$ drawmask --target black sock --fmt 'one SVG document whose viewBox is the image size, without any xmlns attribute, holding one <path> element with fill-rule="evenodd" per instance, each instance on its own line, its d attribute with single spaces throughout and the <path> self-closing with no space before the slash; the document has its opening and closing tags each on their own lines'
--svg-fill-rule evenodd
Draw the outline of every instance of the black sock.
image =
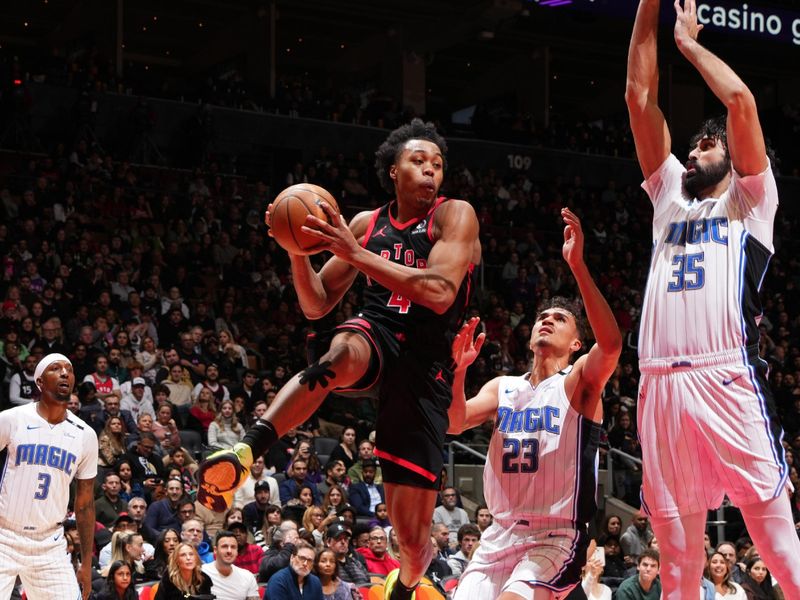
<svg viewBox="0 0 800 600">
<path fill-rule="evenodd" d="M 261 456 L 279 440 L 275 427 L 269 422 L 260 417 L 245 435 L 242 442 L 250 446 L 254 460 Z"/>
<path fill-rule="evenodd" d="M 402 583 L 398 577 L 394 588 L 390 597 L 390 600 L 411 600 L 413 594 L 418 585 L 419 584 L 415 584 L 412 588 L 408 588 Z"/>
</svg>

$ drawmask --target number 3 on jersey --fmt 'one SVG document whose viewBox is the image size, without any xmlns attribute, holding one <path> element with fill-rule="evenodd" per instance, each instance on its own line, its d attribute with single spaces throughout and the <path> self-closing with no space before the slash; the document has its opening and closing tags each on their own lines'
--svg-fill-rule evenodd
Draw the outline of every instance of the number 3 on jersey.
<svg viewBox="0 0 800 600">
<path fill-rule="evenodd" d="M 47 473 L 39 473 L 38 478 L 39 482 L 39 487 L 34 495 L 34 499 L 40 500 L 44 500 L 48 497 L 49 489 L 51 481 L 51 475 Z"/>
<path fill-rule="evenodd" d="M 535 473 L 538 469 L 538 449 L 539 443 L 538 439 L 530 438 L 521 440 L 512 438 L 508 438 L 503 440 L 503 448 L 502 469 L 504 473 Z"/>
<path fill-rule="evenodd" d="M 411 306 L 411 301 L 403 296 L 400 295 L 393 291 L 387 305 L 388 307 L 397 308 L 400 314 L 407 314 Z"/>
</svg>

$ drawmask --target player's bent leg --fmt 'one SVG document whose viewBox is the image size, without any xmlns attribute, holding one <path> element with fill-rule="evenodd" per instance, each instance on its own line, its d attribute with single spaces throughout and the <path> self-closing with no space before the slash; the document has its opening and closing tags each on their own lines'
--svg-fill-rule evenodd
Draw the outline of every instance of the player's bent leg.
<svg viewBox="0 0 800 600">
<path fill-rule="evenodd" d="M 706 516 L 705 512 L 671 518 L 652 516 L 651 520 L 654 532 L 659 542 L 660 558 L 660 573 L 662 585 L 662 600 L 677 600 L 696 597 L 698 593 L 698 586 L 705 563 L 704 537 Z"/>
<path fill-rule="evenodd" d="M 390 519 L 397 534 L 400 548 L 400 566 L 398 582 L 406 588 L 412 588 L 417 585 L 429 566 L 434 553 L 431 538 L 431 521 L 437 495 L 436 490 L 385 482 L 386 503 Z M 403 597 L 396 587 L 394 592 L 386 598 L 398 599 Z"/>
<path fill-rule="evenodd" d="M 262 419 L 258 420 L 234 449 L 216 452 L 201 463 L 198 473 L 198 501 L 211 510 L 222 512 L 231 506 L 234 494 L 247 478 L 250 466 L 255 458 L 263 453 L 290 429 L 306 421 L 319 406 L 330 391 L 350 386 L 363 377 L 369 367 L 373 349 L 364 337 L 354 332 L 346 331 L 335 335 L 329 349 L 319 360 L 296 375 L 281 389 Z"/>
<path fill-rule="evenodd" d="M 777 498 L 762 502 L 740 506 L 748 532 L 769 570 L 780 584 L 786 598 L 800 598 L 800 542 L 792 517 L 790 502 L 784 494 Z"/>
</svg>

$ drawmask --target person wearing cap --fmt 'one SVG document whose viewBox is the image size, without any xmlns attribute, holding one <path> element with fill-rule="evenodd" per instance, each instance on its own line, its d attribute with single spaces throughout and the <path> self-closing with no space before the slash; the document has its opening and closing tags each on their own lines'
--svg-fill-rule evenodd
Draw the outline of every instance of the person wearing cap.
<svg viewBox="0 0 800 600">
<path fill-rule="evenodd" d="M 219 382 L 220 371 L 217 362 L 210 362 L 206 367 L 205 375 L 203 380 L 195 385 L 191 394 L 193 401 L 197 399 L 201 390 L 205 388 L 209 389 L 213 396 L 216 407 L 219 407 L 222 401 L 230 399 L 230 393 L 228 387 Z"/>
<path fill-rule="evenodd" d="M 370 580 L 369 574 L 365 560 L 361 555 L 350 549 L 351 531 L 341 522 L 335 522 L 328 527 L 324 540 L 326 547 L 334 552 L 339 563 L 339 575 L 342 580 L 359 586 L 368 584 Z"/>
<path fill-rule="evenodd" d="M 6 460 L 0 497 L 0 589 L 8 594 L 19 575 L 29 598 L 87 599 L 91 591 L 91 564 L 95 522 L 94 495 L 94 481 L 97 473 L 98 441 L 95 432 L 79 418 L 67 412 L 67 404 L 75 384 L 75 378 L 71 362 L 66 356 L 55 353 L 41 359 L 34 370 L 34 380 L 41 393 L 40 400 L 0 412 L 0 452 L 6 451 L 14 460 Z M 73 507 L 77 524 L 81 550 L 81 564 L 76 577 L 70 562 L 65 559 L 65 544 L 62 523 L 68 510 L 70 482 L 77 479 L 77 488 Z M 45 464 L 36 458 L 43 453 L 52 458 Z"/>
<path fill-rule="evenodd" d="M 150 414 L 155 420 L 155 414 L 152 391 L 141 374 L 141 364 L 135 362 L 130 365 L 129 369 L 131 373 L 131 380 L 121 384 L 120 389 L 122 395 L 120 409 L 129 411 L 134 419 L 138 420 L 139 414 Z"/>
<path fill-rule="evenodd" d="M 110 471 L 105 474 L 103 482 L 101 486 L 103 493 L 101 496 L 95 499 L 96 520 L 101 523 L 106 527 L 110 527 L 125 509 L 127 505 L 125 501 L 120 497 L 121 483 L 119 475 L 115 471 Z"/>
<path fill-rule="evenodd" d="M 245 523 L 252 532 L 258 529 L 263 525 L 265 512 L 268 506 L 272 504 L 271 487 L 269 481 L 258 481 L 254 486 L 254 500 L 244 505 L 242 510 Z"/>
<path fill-rule="evenodd" d="M 268 482 L 270 491 L 270 503 L 280 506 L 280 502 L 279 487 L 276 479 L 267 473 L 263 455 L 256 458 L 251 466 L 249 476 L 243 484 L 237 491 L 234 497 L 234 506 L 243 506 L 255 500 L 255 485 L 260 482 Z"/>
<path fill-rule="evenodd" d="M 350 485 L 349 489 L 350 501 L 356 509 L 358 516 L 375 517 L 375 507 L 381 503 L 385 503 L 385 494 L 383 484 L 375 484 L 375 478 L 377 470 L 377 462 L 373 459 L 361 460 L 362 470 L 362 481 Z"/>
<path fill-rule="evenodd" d="M 233 521 L 229 523 L 228 530 L 234 534 L 237 544 L 237 556 L 235 560 L 235 565 L 254 574 L 258 573 L 261 562 L 264 556 L 264 550 L 256 544 L 249 543 L 248 538 L 249 531 L 247 525 L 242 522 Z"/>
<path fill-rule="evenodd" d="M 238 553 L 238 546 L 237 537 L 233 531 L 227 530 L 221 530 L 216 534 L 214 543 L 215 561 L 202 565 L 201 570 L 212 580 L 211 593 L 219 600 L 259 600 L 259 594 L 258 585 L 252 572 L 237 565 Z"/>
</svg>

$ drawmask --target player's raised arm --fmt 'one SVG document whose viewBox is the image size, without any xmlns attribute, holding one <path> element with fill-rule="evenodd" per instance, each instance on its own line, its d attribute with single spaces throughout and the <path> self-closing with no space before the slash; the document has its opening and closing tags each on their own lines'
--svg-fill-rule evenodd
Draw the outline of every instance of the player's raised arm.
<svg viewBox="0 0 800 600">
<path fill-rule="evenodd" d="M 675 41 L 680 51 L 698 71 L 715 95 L 727 108 L 727 148 L 733 167 L 738 174 L 744 176 L 762 173 L 768 166 L 766 147 L 753 94 L 737 74 L 723 61 L 698 42 L 698 36 L 703 27 L 697 20 L 696 0 L 685 0 L 682 7 L 680 0 L 676 0 L 674 4 L 676 12 L 676 21 L 674 31 Z"/>
<path fill-rule="evenodd" d="M 447 434 L 459 434 L 468 429 L 479 425 L 492 418 L 497 411 L 498 403 L 498 397 L 497 393 L 499 378 L 494 379 L 485 384 L 477 395 L 467 402 L 464 387 L 467 368 L 472 364 L 479 354 L 485 338 L 485 334 L 481 332 L 475 340 L 474 334 L 479 323 L 479 318 L 471 318 L 461 329 L 455 337 L 452 346 L 452 357 L 455 364 L 453 385 L 452 383 L 453 398 L 448 413 L 449 425 Z"/>
<path fill-rule="evenodd" d="M 303 228 L 304 232 L 327 242 L 330 251 L 385 287 L 415 303 L 426 307 L 441 315 L 451 306 L 471 262 L 477 262 L 476 247 L 479 226 L 476 214 L 469 203 L 458 200 L 451 200 L 437 209 L 434 218 L 440 234 L 429 255 L 426 268 L 422 269 L 401 265 L 385 259 L 359 245 L 353 235 L 344 225 L 342 219 L 326 206 L 331 225 L 313 216 L 307 217 L 307 221 L 312 227 Z"/>
<path fill-rule="evenodd" d="M 294 285 L 297 292 L 300 306 L 305 316 L 310 319 L 318 319 L 324 316 L 337 305 L 352 284 L 358 272 L 355 267 L 336 256 L 329 259 L 318 273 L 314 271 L 308 257 L 289 253 Z M 348 227 L 342 217 L 339 221 L 343 230 L 342 235 L 349 234 L 356 246 L 365 233 L 371 212 L 362 212 L 355 216 Z"/>
<path fill-rule="evenodd" d="M 570 268 L 577 283 L 589 324 L 594 334 L 596 342 L 585 356 L 578 359 L 570 377 L 581 397 L 571 396 L 580 402 L 584 415 L 598 422 L 602 419 L 602 404 L 600 400 L 600 393 L 615 369 L 622 349 L 622 336 L 612 311 L 593 279 L 583 258 L 584 248 L 584 236 L 579 218 L 567 208 L 563 208 L 561 214 L 565 222 L 563 256 Z"/>
<path fill-rule="evenodd" d="M 671 138 L 664 115 L 658 105 L 658 74 L 657 51 L 658 19 L 660 0 L 640 0 L 629 48 L 627 67 L 627 76 L 625 98 L 627 103 L 639 164 L 646 179 L 660 167 L 670 154 Z"/>
<path fill-rule="evenodd" d="M 92 590 L 91 582 L 92 552 L 94 541 L 95 515 L 94 498 L 94 478 L 90 479 L 77 479 L 77 488 L 74 509 L 79 538 L 81 545 L 81 564 L 77 574 L 78 581 L 81 587 L 82 599 L 86 600 Z"/>
</svg>

